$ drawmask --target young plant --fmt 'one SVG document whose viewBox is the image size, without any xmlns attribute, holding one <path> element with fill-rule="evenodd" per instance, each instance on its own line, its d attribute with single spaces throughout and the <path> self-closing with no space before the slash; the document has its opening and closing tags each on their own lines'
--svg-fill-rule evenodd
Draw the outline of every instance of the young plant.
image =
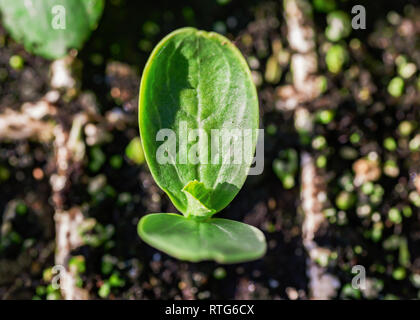
<svg viewBox="0 0 420 320">
<path fill-rule="evenodd" d="M 96 28 L 98 20 L 101 17 L 104 6 L 104 0 L 38 0 L 34 1 L 12 0 L 0 0 L 0 10 L 2 14 L 3 24 L 15 40 L 22 43 L 27 51 L 44 57 L 48 59 L 57 59 L 67 54 L 68 50 L 73 48 L 80 49 L 90 34 L 92 30 Z"/>
<path fill-rule="evenodd" d="M 254 155 L 257 140 L 255 132 L 258 128 L 259 118 L 258 98 L 247 64 L 238 49 L 226 38 L 216 33 L 201 31 L 191 28 L 183 28 L 173 32 L 164 38 L 155 48 L 145 67 L 140 86 L 139 109 L 139 126 L 145 157 L 151 172 L 156 182 L 168 195 L 175 206 L 183 215 L 168 213 L 157 213 L 144 216 L 138 224 L 138 233 L 145 242 L 179 259 L 195 262 L 205 260 L 214 260 L 220 263 L 236 263 L 260 258 L 265 254 L 266 244 L 264 234 L 255 227 L 235 221 L 213 217 L 213 215 L 225 208 L 234 198 L 244 183 Z M 211 161 L 213 139 L 210 144 L 202 137 L 210 137 L 214 129 L 240 130 L 250 129 L 255 134 L 248 140 L 251 147 L 245 150 L 242 155 L 243 161 Z M 164 145 L 174 141 L 179 136 L 178 146 L 174 149 L 169 146 L 164 153 L 170 161 L 161 161 L 158 156 Z M 184 138 L 185 126 L 191 129 L 199 129 L 198 139 Z M 170 129 L 173 134 L 167 134 L 165 143 L 157 142 L 161 129 Z M 206 161 L 189 161 L 194 156 Z M 181 160 L 188 156 L 187 162 Z"/>
</svg>

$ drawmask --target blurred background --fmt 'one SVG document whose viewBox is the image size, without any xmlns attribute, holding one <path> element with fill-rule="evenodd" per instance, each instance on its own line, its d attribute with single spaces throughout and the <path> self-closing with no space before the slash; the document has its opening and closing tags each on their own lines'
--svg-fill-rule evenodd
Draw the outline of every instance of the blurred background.
<svg viewBox="0 0 420 320">
<path fill-rule="evenodd" d="M 36 54 L 13 35 L 17 29 L 6 22 L 7 6 L 14 2 L 2 0 L 0 24 L 0 299 L 420 299 L 420 7 L 417 1 L 286 0 L 282 1 L 220 0 L 190 1 L 141 1 L 113 0 L 105 1 L 103 12 L 91 34 L 85 37 L 83 47 L 70 49 L 65 57 L 53 58 Z M 186 25 L 223 34 L 233 41 L 246 58 L 259 93 L 261 122 L 265 132 L 265 168 L 262 175 L 249 177 L 236 199 L 218 216 L 245 222 L 260 228 L 267 236 L 268 250 L 265 257 L 253 262 L 221 266 L 213 262 L 191 263 L 176 260 L 142 242 L 136 232 L 137 221 L 148 212 L 177 212 L 166 195 L 157 187 L 144 161 L 137 125 L 138 90 L 142 70 L 154 46 L 169 32 Z M 366 10 L 366 29 L 352 29 L 353 5 L 363 5 Z"/>
</svg>

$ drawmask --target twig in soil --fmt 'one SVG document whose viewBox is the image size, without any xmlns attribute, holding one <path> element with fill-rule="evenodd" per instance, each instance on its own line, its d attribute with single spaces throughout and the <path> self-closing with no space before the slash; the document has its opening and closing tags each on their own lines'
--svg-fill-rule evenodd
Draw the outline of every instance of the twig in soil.
<svg viewBox="0 0 420 320">
<path fill-rule="evenodd" d="M 316 50 L 315 35 L 310 4 L 304 0 L 284 0 L 285 16 L 288 28 L 288 39 L 290 47 L 295 51 L 291 59 L 293 74 L 293 84 L 278 88 L 278 95 L 285 100 L 281 107 L 288 110 L 295 109 L 295 124 L 304 125 L 307 132 L 311 132 L 313 128 L 310 110 L 304 105 L 310 102 L 321 94 L 318 78 L 316 74 L 318 70 Z M 301 157 L 301 200 L 304 217 L 302 229 L 303 244 L 308 254 L 307 265 L 307 275 L 309 279 L 309 297 L 313 299 L 329 299 L 335 297 L 336 291 L 340 285 L 339 280 L 327 272 L 326 267 L 319 264 L 322 259 L 329 256 L 329 249 L 318 244 L 316 240 L 317 236 L 325 234 L 325 230 L 328 226 L 328 222 L 322 212 L 326 195 L 326 188 L 323 182 L 324 178 L 318 171 L 315 165 L 314 155 L 309 152 L 302 152 Z"/>
<path fill-rule="evenodd" d="M 302 228 L 303 242 L 305 248 L 308 254 L 307 265 L 307 275 L 309 279 L 309 296 L 313 299 L 330 299 L 335 297 L 336 291 L 339 287 L 340 283 L 337 278 L 327 272 L 325 267 L 319 265 L 318 261 L 325 261 L 330 255 L 330 250 L 317 244 L 316 237 L 325 234 L 328 227 L 328 223 L 322 211 L 324 200 L 326 193 L 324 179 L 317 171 L 313 156 L 307 152 L 303 152 L 301 156 L 301 194 L 302 208 L 305 215 Z"/>
<path fill-rule="evenodd" d="M 22 111 L 18 112 L 11 109 L 6 109 L 0 116 L 0 140 L 16 140 L 31 139 L 43 142 L 49 142 L 53 137 L 53 131 L 54 125 L 47 121 L 42 120 L 43 115 L 54 113 L 54 107 L 45 100 L 42 100 L 34 104 L 24 104 L 22 107 Z"/>
<path fill-rule="evenodd" d="M 284 0 L 284 9 L 288 30 L 288 41 L 290 46 L 294 53 L 291 57 L 291 65 L 293 72 L 293 85 L 288 85 L 282 86 L 277 89 L 277 94 L 280 99 L 278 107 L 285 110 L 294 110 L 298 105 L 303 104 L 316 98 L 321 94 L 321 87 L 320 78 L 315 75 L 318 69 L 317 62 L 317 57 L 315 49 L 315 35 L 311 13 L 311 6 L 306 0 Z"/>
<path fill-rule="evenodd" d="M 80 225 L 84 222 L 84 217 L 80 209 L 75 207 L 65 211 L 66 194 L 70 183 L 69 180 L 75 163 L 84 159 L 78 152 L 74 152 L 76 143 L 74 136 L 78 136 L 73 132 L 72 136 L 60 123 L 54 130 L 55 135 L 54 146 L 54 159 L 56 168 L 56 172 L 50 177 L 50 181 L 52 189 L 52 198 L 55 212 L 54 217 L 56 228 L 56 247 L 55 264 L 65 267 L 60 271 L 60 288 L 64 299 L 71 300 L 83 300 L 88 299 L 89 295 L 87 290 L 77 287 L 76 282 L 76 277 L 68 267 L 68 260 L 71 256 L 72 251 L 82 245 L 82 240 L 78 232 Z M 73 122 L 73 128 L 75 124 L 80 132 L 83 123 L 88 119 L 78 114 Z"/>
</svg>

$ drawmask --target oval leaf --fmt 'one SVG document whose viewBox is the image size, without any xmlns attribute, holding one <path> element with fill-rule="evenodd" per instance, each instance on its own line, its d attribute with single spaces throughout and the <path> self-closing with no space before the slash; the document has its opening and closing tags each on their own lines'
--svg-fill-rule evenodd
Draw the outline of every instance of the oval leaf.
<svg viewBox="0 0 420 320">
<path fill-rule="evenodd" d="M 156 214 L 150 214 L 142 218 L 138 225 L 138 232 L 144 241 L 153 246 L 179 259 L 195 262 L 206 260 L 214 260 L 220 263 L 238 263 L 261 258 L 266 253 L 266 245 L 265 238 L 262 232 L 254 227 L 243 223 L 225 219 L 213 218 L 204 221 L 188 218 L 177 214 L 161 213 Z"/>
<path fill-rule="evenodd" d="M 153 176 L 159 186 L 167 193 L 174 204 L 184 215 L 209 216 L 221 210 L 229 204 L 238 192 L 245 181 L 255 150 L 259 117 L 257 93 L 247 64 L 240 52 L 228 39 L 216 33 L 201 31 L 191 28 L 184 28 L 171 33 L 160 42 L 151 54 L 143 73 L 140 89 L 139 108 L 139 119 L 140 131 L 146 159 Z M 229 148 L 235 148 L 242 147 L 241 154 L 236 153 L 227 158 Z M 219 154 L 210 152 L 214 143 L 219 144 Z M 235 138 L 240 134 L 242 140 L 235 141 L 227 139 L 229 133 Z M 215 129 L 219 130 L 217 140 L 212 137 Z M 199 129 L 194 137 L 191 129 Z M 159 131 L 167 128 L 171 131 Z M 246 131 L 252 135 L 246 137 Z"/>
<path fill-rule="evenodd" d="M 22 43 L 27 51 L 44 57 L 48 59 L 57 59 L 67 54 L 68 50 L 73 48 L 80 49 L 90 34 L 93 29 L 95 29 L 104 7 L 104 0 L 31 0 L 27 1 L 19 0 L 0 0 L 0 8 L 3 18 L 3 24 L 15 40 Z"/>
</svg>

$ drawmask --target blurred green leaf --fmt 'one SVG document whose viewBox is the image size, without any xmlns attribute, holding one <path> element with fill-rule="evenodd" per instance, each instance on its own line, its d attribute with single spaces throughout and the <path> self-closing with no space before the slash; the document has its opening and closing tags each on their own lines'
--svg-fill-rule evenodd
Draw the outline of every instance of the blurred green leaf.
<svg viewBox="0 0 420 320">
<path fill-rule="evenodd" d="M 404 81 L 402 78 L 398 77 L 394 77 L 390 82 L 387 89 L 388 89 L 389 94 L 396 98 L 400 97 L 403 93 L 404 89 Z"/>
<path fill-rule="evenodd" d="M 132 139 L 125 149 L 125 153 L 128 158 L 132 161 L 137 164 L 143 164 L 145 160 L 142 146 L 141 141 L 139 137 L 135 137 L 137 138 Z"/>
<path fill-rule="evenodd" d="M 89 36 L 92 30 L 95 29 L 104 7 L 104 0 L 44 0 L 28 1 L 0 0 L 0 9 L 3 15 L 3 24 L 15 40 L 22 43 L 27 51 L 44 57 L 48 59 L 57 59 L 67 54 L 68 50 L 73 48 L 80 49 Z M 16 66 L 22 63 L 16 60 Z"/>
<path fill-rule="evenodd" d="M 342 191 L 337 197 L 336 200 L 336 204 L 339 209 L 343 210 L 347 210 L 353 207 L 356 202 L 356 196 L 352 193 L 346 191 Z"/>
<path fill-rule="evenodd" d="M 108 281 L 104 281 L 100 288 L 98 292 L 98 295 L 102 298 L 107 298 L 111 292 L 111 286 Z"/>
<path fill-rule="evenodd" d="M 328 50 L 326 56 L 326 62 L 328 70 L 333 73 L 339 73 L 346 62 L 348 58 L 348 54 L 347 51 L 342 45 L 336 44 L 337 45 L 332 45 Z"/>
<path fill-rule="evenodd" d="M 313 0 L 313 6 L 316 11 L 328 13 L 336 8 L 336 5 L 335 0 Z"/>
</svg>

